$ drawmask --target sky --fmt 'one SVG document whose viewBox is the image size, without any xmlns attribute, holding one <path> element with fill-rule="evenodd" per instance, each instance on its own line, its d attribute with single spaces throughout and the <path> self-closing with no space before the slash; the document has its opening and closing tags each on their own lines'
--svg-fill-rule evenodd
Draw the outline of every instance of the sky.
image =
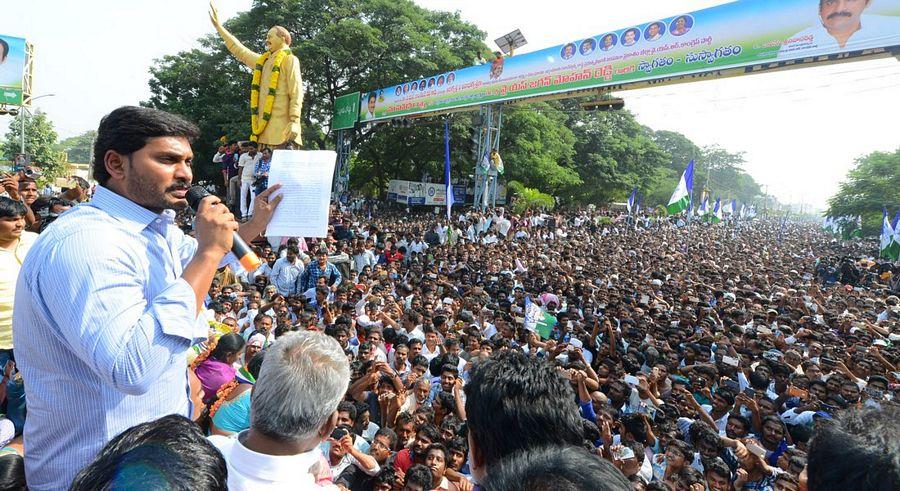
<svg viewBox="0 0 900 491">
<path fill-rule="evenodd" d="M 900 146 L 900 134 L 887 115 L 900 113 L 900 63 L 892 58 L 629 91 L 620 94 L 640 122 L 652 128 L 679 131 L 701 146 L 718 144 L 730 151 L 746 151 L 745 169 L 782 202 L 806 203 L 807 208 L 823 208 L 857 158 L 875 150 L 892 151 Z M 35 95 L 54 94 L 34 102 L 53 120 L 61 139 L 96 128 L 102 116 L 118 106 L 138 103 L 149 98 L 149 69 L 155 59 L 195 47 L 197 38 L 214 32 L 207 15 L 208 3 L 203 0 L 28 0 L 4 4 L 3 34 L 28 38 L 36 46 Z M 428 9 L 455 11 L 487 33 L 486 43 L 494 49 L 493 39 L 519 28 L 530 43 L 516 53 L 524 53 L 644 22 L 725 3 L 721 0 L 636 0 L 611 2 L 562 0 L 540 8 L 541 3 L 504 0 L 414 0 Z M 251 0 L 216 0 L 222 20 L 249 9 Z M 8 117 L 0 116 L 0 127 L 7 127 Z"/>
</svg>

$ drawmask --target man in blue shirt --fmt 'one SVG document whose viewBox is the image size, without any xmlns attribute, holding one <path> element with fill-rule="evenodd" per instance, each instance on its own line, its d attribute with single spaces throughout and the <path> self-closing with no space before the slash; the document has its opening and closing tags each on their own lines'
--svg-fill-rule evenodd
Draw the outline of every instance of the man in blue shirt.
<svg viewBox="0 0 900 491">
<path fill-rule="evenodd" d="M 300 276 L 297 279 L 296 285 L 294 290 L 295 294 L 303 294 L 308 290 L 315 287 L 319 277 L 325 277 L 327 286 L 334 292 L 342 281 L 342 275 L 336 266 L 328 261 L 328 253 L 326 249 L 322 248 L 316 254 L 316 261 L 310 263 Z"/>
<path fill-rule="evenodd" d="M 213 195 L 201 201 L 195 223 L 195 239 L 184 235 L 175 222 L 175 209 L 187 207 L 186 194 L 192 180 L 192 140 L 199 135 L 196 126 L 174 115 L 150 108 L 120 107 L 101 120 L 94 149 L 94 177 L 98 182 L 93 201 L 67 211 L 36 241 L 21 269 L 14 310 L 16 357 L 24 377 L 28 411 L 24 434 L 26 476 L 30 489 L 67 489 L 77 471 L 90 462 L 107 441 L 127 428 L 173 413 L 190 416 L 186 352 L 194 342 L 207 338 L 208 326 L 199 314 L 218 266 L 235 258 L 229 255 L 235 230 L 248 242 L 263 231 L 279 199 L 268 200 L 267 193 L 259 197 L 253 220 L 240 227 L 226 207 Z"/>
</svg>

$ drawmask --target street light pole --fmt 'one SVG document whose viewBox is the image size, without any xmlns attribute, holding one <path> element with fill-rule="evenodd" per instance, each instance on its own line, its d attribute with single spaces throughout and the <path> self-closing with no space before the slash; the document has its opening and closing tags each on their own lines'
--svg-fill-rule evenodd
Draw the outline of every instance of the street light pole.
<svg viewBox="0 0 900 491">
<path fill-rule="evenodd" d="M 20 153 L 24 155 L 25 153 L 25 110 L 22 106 L 20 113 L 21 125 L 20 132 L 21 148 Z"/>
</svg>

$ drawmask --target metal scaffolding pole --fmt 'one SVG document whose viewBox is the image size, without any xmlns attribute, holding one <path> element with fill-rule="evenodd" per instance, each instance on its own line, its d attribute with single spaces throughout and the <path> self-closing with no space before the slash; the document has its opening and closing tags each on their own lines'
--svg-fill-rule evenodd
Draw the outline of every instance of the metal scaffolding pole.
<svg viewBox="0 0 900 491">
<path fill-rule="evenodd" d="M 496 206 L 497 182 L 498 177 L 496 168 L 491 165 L 490 158 L 491 152 L 499 149 L 500 135 L 502 123 L 502 109 L 500 105 L 482 105 L 480 115 L 480 125 L 477 131 L 478 143 L 475 166 L 475 185 L 474 208 L 483 210 L 489 206 Z"/>
<path fill-rule="evenodd" d="M 336 136 L 337 163 L 335 167 L 335 174 L 333 184 L 333 188 L 332 199 L 336 201 L 340 200 L 341 196 L 349 190 L 349 184 L 350 166 L 349 161 L 352 145 L 353 129 L 339 130 Z"/>
</svg>

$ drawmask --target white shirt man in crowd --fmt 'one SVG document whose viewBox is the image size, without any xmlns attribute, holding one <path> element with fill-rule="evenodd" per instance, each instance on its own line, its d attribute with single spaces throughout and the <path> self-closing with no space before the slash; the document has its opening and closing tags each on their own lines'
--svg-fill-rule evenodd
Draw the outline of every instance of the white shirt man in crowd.
<svg viewBox="0 0 900 491">
<path fill-rule="evenodd" d="M 241 172 L 240 177 L 241 186 L 239 195 L 241 215 L 243 219 L 248 219 L 252 213 L 255 197 L 255 192 L 253 187 L 254 179 L 254 173 L 256 165 L 260 160 L 262 155 L 257 150 L 257 145 L 254 141 L 248 144 L 250 148 L 248 152 L 242 155 L 239 159 L 238 166 Z M 249 196 L 249 206 L 248 203 L 248 194 Z"/>
<path fill-rule="evenodd" d="M 295 246 L 287 246 L 285 257 L 277 259 L 272 269 L 272 276 L 271 281 L 276 287 L 279 293 L 286 296 L 292 294 L 297 279 L 303 272 L 305 268 L 303 263 L 299 258 L 299 249 Z"/>
<path fill-rule="evenodd" d="M 330 435 L 338 420 L 337 408 L 345 393 L 350 379 L 349 362 L 337 341 L 321 333 L 302 331 L 285 334 L 268 348 L 252 398 L 250 428 L 238 434 L 237 438 L 211 435 L 210 440 L 222 453 L 228 466 L 228 486 L 230 490 L 271 489 L 324 489 L 315 482 L 319 466 L 323 465 L 319 445 Z"/>
</svg>

